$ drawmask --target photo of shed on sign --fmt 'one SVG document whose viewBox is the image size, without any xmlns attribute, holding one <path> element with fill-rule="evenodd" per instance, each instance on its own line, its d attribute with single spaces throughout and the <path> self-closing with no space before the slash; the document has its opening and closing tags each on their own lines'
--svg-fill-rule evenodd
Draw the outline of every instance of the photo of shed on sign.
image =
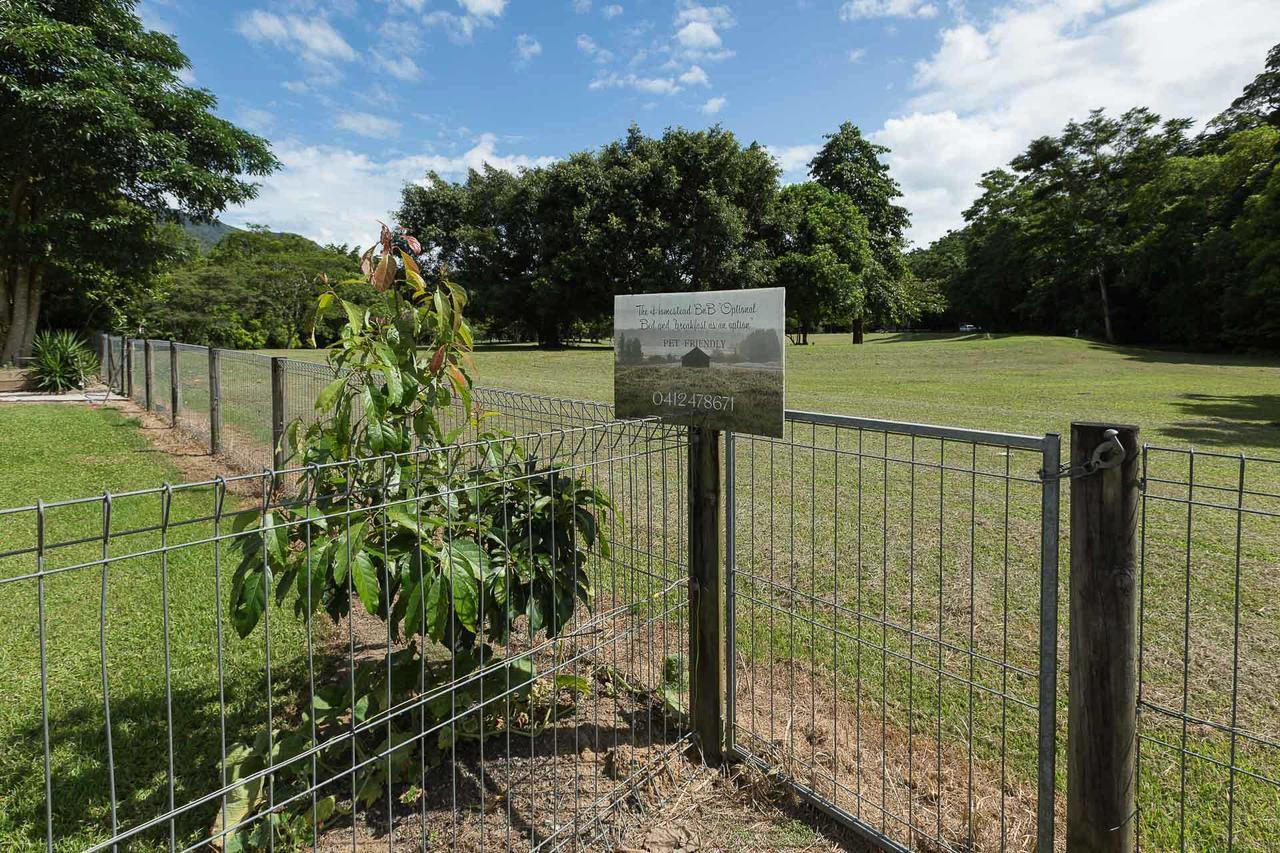
<svg viewBox="0 0 1280 853">
<path fill-rule="evenodd" d="M 615 296 L 615 413 L 619 419 L 658 416 L 670 423 L 778 437 L 782 435 L 785 403 L 784 288 L 724 291 L 627 295 Z"/>
</svg>

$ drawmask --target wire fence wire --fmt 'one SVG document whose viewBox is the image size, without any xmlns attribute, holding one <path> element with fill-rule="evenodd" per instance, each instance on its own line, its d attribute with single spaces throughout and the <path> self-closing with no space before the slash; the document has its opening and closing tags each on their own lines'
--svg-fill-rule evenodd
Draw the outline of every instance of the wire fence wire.
<svg viewBox="0 0 1280 853">
<path fill-rule="evenodd" d="M 1143 449 L 1140 529 L 1138 815 L 1139 846 L 1151 850 L 1274 850 L 1280 841 L 1280 691 L 1276 683 L 1280 656 L 1280 460 L 1151 446 Z"/>
<path fill-rule="evenodd" d="M 1057 469 L 1057 437 L 1022 437 L 788 411 L 785 439 L 730 436 L 725 451 L 726 538 L 732 726 L 737 754 L 772 771 L 801 794 L 880 844 L 917 849 L 1047 849 L 1061 834 L 1064 796 L 1054 797 L 1054 747 L 1065 744 L 1066 679 L 1052 674 L 1070 626 L 1057 627 L 1058 562 L 1058 486 L 1039 477 Z M 1275 689 L 1280 639 L 1280 460 L 1149 446 L 1143 452 L 1140 600 L 1138 836 L 1148 850 L 1271 850 L 1280 836 L 1280 693 Z M 221 351 L 225 451 L 248 470 L 271 466 L 271 358 L 255 354 Z M 485 429 L 516 435 L 585 428 L 613 421 L 610 405 L 477 387 L 473 423 L 457 408 L 444 418 L 471 442 Z M 208 394 L 200 395 L 203 348 L 179 346 L 180 425 L 207 440 Z M 328 366 L 285 360 L 287 419 L 314 417 L 314 398 L 332 373 Z M 143 342 L 108 338 L 120 388 L 131 378 L 134 400 L 144 401 Z M 650 523 L 643 528 L 655 543 L 683 530 Z"/>
<path fill-rule="evenodd" d="M 646 422 L 617 422 L 326 465 L 325 475 L 352 482 L 352 469 L 379 465 L 406 478 L 439 466 L 465 473 L 459 485 L 424 476 L 401 501 L 353 488 L 337 501 L 272 495 L 272 475 L 298 477 L 299 469 L 99 495 L 0 511 L 0 596 L 29 602 L 32 619 L 12 627 L 20 654 L 8 662 L 17 682 L 4 707 L 22 736 L 6 747 L 7 816 L 18 821 L 31 848 L 54 850 L 194 850 L 258 828 L 261 847 L 544 850 L 617 843 L 636 807 L 637 795 L 670 758 L 689 744 L 683 642 L 688 637 L 683 482 L 687 439 L 681 430 Z M 384 667 L 388 692 L 409 640 L 395 641 L 387 624 L 353 604 L 353 616 L 336 622 L 275 606 L 247 638 L 239 638 L 227 613 L 234 568 L 246 543 L 273 535 L 258 524 L 236 524 L 244 515 L 289 509 L 288 539 L 312 561 L 314 523 L 387 525 L 392 517 L 448 515 L 418 546 L 446 548 L 482 538 L 533 544 L 535 481 L 598 487 L 617 508 L 600 521 L 612 548 L 585 544 L 577 513 L 569 517 L 595 595 L 553 639 L 520 616 L 506 644 L 487 631 L 482 609 L 477 643 L 493 646 L 495 655 L 466 673 L 444 647 L 416 637 L 425 654 L 410 697 L 346 717 L 334 732 L 316 734 L 325 703 L 356 688 L 356 679 Z M 484 533 L 449 516 L 449 507 L 482 497 L 509 510 Z M 260 763 L 228 771 L 254 740 L 269 744 Z M 282 824 L 282 811 L 292 807 L 303 815 L 301 824 Z M 508 571 L 506 596 L 527 579 Z M 368 784 L 386 791 L 380 803 L 370 804 Z M 513 672 L 532 671 L 532 680 L 512 682 Z"/>
<path fill-rule="evenodd" d="M 791 412 L 783 439 L 734 436 L 728 451 L 732 478 L 730 591 L 731 729 L 737 754 L 783 778 L 803 796 L 881 845 L 896 849 L 1007 850 L 1051 849 L 1054 837 L 1054 686 L 1056 682 L 1057 483 L 1043 484 L 1037 472 L 1057 463 L 1058 438 L 1009 436 Z"/>
</svg>

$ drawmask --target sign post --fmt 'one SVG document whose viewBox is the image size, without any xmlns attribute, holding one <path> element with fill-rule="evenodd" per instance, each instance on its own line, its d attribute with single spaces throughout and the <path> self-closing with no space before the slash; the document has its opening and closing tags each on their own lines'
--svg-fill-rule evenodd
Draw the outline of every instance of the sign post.
<svg viewBox="0 0 1280 853">
<path fill-rule="evenodd" d="M 753 290 L 633 295 L 615 297 L 615 415 L 620 418 L 660 417 L 664 422 L 688 426 L 689 614 L 689 718 L 706 762 L 716 766 L 723 759 L 725 744 L 725 563 L 721 558 L 722 511 L 730 514 L 727 543 L 732 544 L 732 505 L 722 510 L 721 430 L 782 437 L 785 414 L 785 290 L 774 288 Z"/>
</svg>

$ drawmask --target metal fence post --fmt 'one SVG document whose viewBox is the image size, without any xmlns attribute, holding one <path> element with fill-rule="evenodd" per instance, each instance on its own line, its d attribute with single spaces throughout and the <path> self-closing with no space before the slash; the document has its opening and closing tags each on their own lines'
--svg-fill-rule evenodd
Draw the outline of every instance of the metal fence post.
<svg viewBox="0 0 1280 853">
<path fill-rule="evenodd" d="M 725 556 L 724 560 L 725 586 L 725 720 L 723 734 L 726 754 L 733 755 L 735 750 L 736 694 L 736 545 L 736 505 L 735 434 L 728 430 L 725 434 L 724 454 L 724 469 L 725 473 L 724 492 Z"/>
<path fill-rule="evenodd" d="M 271 358 L 272 416 L 273 467 L 278 470 L 284 467 L 285 459 L 284 437 L 285 427 L 286 381 L 286 358 L 277 356 Z"/>
<path fill-rule="evenodd" d="M 1060 481 L 1055 475 L 1059 468 L 1061 449 L 1060 434 L 1045 434 L 1042 455 L 1042 470 L 1045 475 L 1042 481 L 1041 510 L 1040 643 L 1039 653 L 1038 732 L 1037 850 L 1048 853 L 1054 850 L 1055 835 L 1056 757 L 1057 739 L 1058 605 L 1060 510 Z"/>
<path fill-rule="evenodd" d="M 115 379 L 114 366 L 114 346 L 112 338 L 109 334 L 104 337 L 106 342 L 105 349 L 105 359 L 102 364 L 105 370 L 105 381 L 109 392 L 115 391 L 114 377 Z"/>
<path fill-rule="evenodd" d="M 170 389 L 171 425 L 176 428 L 180 405 L 180 375 L 178 357 L 178 348 L 175 342 L 169 341 L 170 363 Z"/>
<path fill-rule="evenodd" d="M 720 480 L 719 431 L 691 426 L 689 434 L 689 543 L 690 713 L 693 729 L 699 739 L 704 759 L 713 766 L 721 761 L 723 740 L 724 628 L 721 605 L 722 565 L 719 554 L 721 484 Z"/>
<path fill-rule="evenodd" d="M 154 400 L 153 396 L 154 376 L 154 349 L 151 341 L 148 339 L 144 341 L 144 396 L 145 408 L 150 412 L 153 408 Z"/>
<path fill-rule="evenodd" d="M 122 378 L 122 387 L 124 395 L 131 399 L 133 395 L 133 360 L 131 340 L 122 336 L 122 359 L 123 363 L 122 368 L 123 373 Z"/>
<path fill-rule="evenodd" d="M 208 384 L 209 406 L 209 429 L 210 451 L 215 456 L 221 452 L 221 426 L 222 428 L 220 389 L 220 351 L 216 348 L 208 347 Z"/>
<path fill-rule="evenodd" d="M 1136 843 L 1137 596 L 1139 480 L 1138 427 L 1073 422 L 1071 438 L 1070 603 L 1067 823 L 1066 841 L 1068 853 L 1131 853 Z M 1090 471 L 1086 466 L 1095 460 L 1095 450 L 1112 441 L 1104 433 L 1112 428 L 1126 453 L 1119 464 Z"/>
</svg>

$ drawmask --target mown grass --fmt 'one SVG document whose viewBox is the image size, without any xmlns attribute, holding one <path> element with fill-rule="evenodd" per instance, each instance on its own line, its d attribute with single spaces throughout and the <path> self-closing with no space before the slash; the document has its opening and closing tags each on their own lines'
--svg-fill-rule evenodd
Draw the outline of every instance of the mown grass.
<svg viewBox="0 0 1280 853">
<path fill-rule="evenodd" d="M 234 557 L 223 547 L 222 602 L 215 595 L 215 552 L 211 544 L 189 544 L 211 536 L 212 493 L 179 490 L 169 505 L 168 558 L 134 555 L 159 547 L 164 498 L 153 494 L 113 499 L 109 518 L 111 563 L 105 580 L 105 648 L 118 826 L 126 829 L 169 809 L 170 761 L 176 806 L 219 787 L 223 724 L 230 745 L 265 727 L 269 706 L 278 716 L 297 696 L 305 669 L 306 629 L 293 619 L 278 619 L 271 624 L 272 704 L 267 703 L 263 632 L 241 642 L 223 620 Z M 50 508 L 44 516 L 45 570 L 67 569 L 43 580 L 13 580 L 0 587 L 0 657 L 5 667 L 5 690 L 0 710 L 0 850 L 44 850 L 46 828 L 38 607 L 43 594 L 55 849 L 71 851 L 100 842 L 112 824 L 100 629 L 104 575 L 101 566 L 104 501 Z M 72 405 L 21 405 L 0 406 L 0 494 L 6 507 L 140 489 L 181 481 L 181 474 L 164 454 L 149 448 L 134 422 L 111 410 Z M 0 515 L 0 566 L 0 580 L 17 578 L 36 571 L 37 512 Z M 182 814 L 171 829 L 179 847 L 206 835 L 219 807 L 211 802 Z M 128 849 L 168 848 L 170 828 L 165 824 L 129 840 Z M 221 689 L 218 676 L 218 621 L 223 623 Z"/>
</svg>

